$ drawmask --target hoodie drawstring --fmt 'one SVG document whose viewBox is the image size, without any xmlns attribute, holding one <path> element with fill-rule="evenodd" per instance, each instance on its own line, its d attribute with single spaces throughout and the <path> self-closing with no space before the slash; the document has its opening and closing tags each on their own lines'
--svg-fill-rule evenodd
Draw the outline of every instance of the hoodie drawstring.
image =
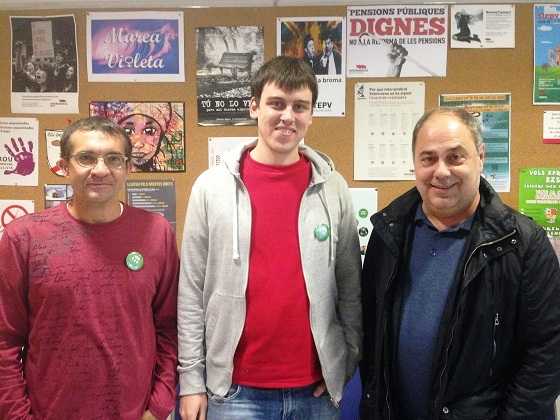
<svg viewBox="0 0 560 420">
<path fill-rule="evenodd" d="M 232 194 L 234 195 L 233 200 L 234 206 L 233 204 L 232 221 L 232 261 L 240 261 L 239 246 L 239 237 L 238 226 L 239 228 L 238 214 L 239 210 L 238 209 L 238 193 L 237 182 Z"/>
<path fill-rule="evenodd" d="M 335 260 L 334 250 L 333 229 L 332 222 L 332 218 L 330 213 L 328 200 L 325 191 L 324 185 L 320 187 L 319 196 L 324 206 L 327 215 L 329 230 L 329 248 L 330 260 L 333 264 Z"/>
</svg>

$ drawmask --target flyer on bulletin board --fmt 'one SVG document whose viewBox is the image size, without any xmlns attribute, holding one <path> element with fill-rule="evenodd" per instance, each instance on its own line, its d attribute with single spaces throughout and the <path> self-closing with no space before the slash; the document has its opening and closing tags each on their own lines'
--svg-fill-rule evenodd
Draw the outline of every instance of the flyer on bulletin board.
<svg viewBox="0 0 560 420">
<path fill-rule="evenodd" d="M 556 254 L 560 260 L 560 168 L 546 168 L 539 167 L 535 168 L 525 168 L 520 171 L 519 190 L 519 211 L 524 214 L 532 218 L 536 223 L 544 228 L 555 250 Z"/>
</svg>

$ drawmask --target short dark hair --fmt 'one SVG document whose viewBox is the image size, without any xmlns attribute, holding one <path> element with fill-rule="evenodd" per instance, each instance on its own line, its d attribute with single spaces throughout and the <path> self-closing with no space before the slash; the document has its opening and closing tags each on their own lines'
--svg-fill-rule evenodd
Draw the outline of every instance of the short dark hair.
<svg viewBox="0 0 560 420">
<path fill-rule="evenodd" d="M 279 88 L 291 91 L 302 88 L 309 88 L 312 93 L 312 107 L 316 102 L 318 94 L 318 87 L 316 78 L 308 64 L 301 59 L 287 56 L 279 56 L 270 60 L 261 66 L 254 76 L 251 83 L 251 94 L 259 103 L 265 84 L 272 83 L 276 84 Z"/>
<path fill-rule="evenodd" d="M 112 121 L 106 118 L 95 116 L 77 120 L 65 129 L 60 140 L 60 152 L 61 158 L 67 161 L 71 158 L 72 147 L 70 139 L 75 132 L 100 132 L 108 136 L 118 138 L 123 141 L 125 148 L 125 155 L 129 158 L 131 157 L 132 145 L 130 140 L 124 129 Z"/>
<path fill-rule="evenodd" d="M 309 34 L 308 34 L 304 37 L 303 44 L 303 48 L 306 49 L 307 49 L 307 44 L 308 46 L 309 41 L 314 41 L 313 37 Z"/>
<path fill-rule="evenodd" d="M 414 155 L 418 133 L 425 123 L 434 115 L 450 115 L 458 119 L 469 131 L 474 141 L 476 149 L 479 150 L 483 142 L 482 132 L 480 122 L 469 111 L 464 108 L 434 108 L 424 113 L 421 118 L 417 122 L 413 130 L 412 145 L 412 151 Z"/>
</svg>

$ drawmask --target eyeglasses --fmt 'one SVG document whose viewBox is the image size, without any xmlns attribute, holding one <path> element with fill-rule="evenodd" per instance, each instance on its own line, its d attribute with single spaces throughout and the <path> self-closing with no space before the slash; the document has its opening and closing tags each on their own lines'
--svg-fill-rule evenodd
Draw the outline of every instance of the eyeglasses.
<svg viewBox="0 0 560 420">
<path fill-rule="evenodd" d="M 71 156 L 80 166 L 90 169 L 94 168 L 98 163 L 99 159 L 103 160 L 104 164 L 111 170 L 117 170 L 122 169 L 125 165 L 128 159 L 128 157 L 118 153 L 108 153 L 102 156 L 100 156 L 94 153 L 86 151 L 82 151 Z"/>
</svg>

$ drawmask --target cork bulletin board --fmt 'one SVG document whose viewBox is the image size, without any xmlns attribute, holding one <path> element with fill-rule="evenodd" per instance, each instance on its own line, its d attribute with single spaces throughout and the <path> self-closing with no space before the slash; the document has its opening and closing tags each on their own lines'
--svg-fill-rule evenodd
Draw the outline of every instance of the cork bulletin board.
<svg viewBox="0 0 560 420">
<path fill-rule="evenodd" d="M 331 7 L 234 8 L 184 9 L 185 82 L 137 83 L 128 82 L 116 83 L 88 82 L 86 63 L 86 16 L 88 11 L 83 9 L 24 11 L 13 10 L 0 12 L 0 61 L 0 117 L 36 117 L 39 121 L 39 187 L 14 187 L 0 186 L 0 199 L 35 200 L 35 211 L 44 209 L 43 185 L 65 183 L 64 179 L 51 173 L 48 166 L 44 141 L 44 130 L 49 129 L 63 129 L 71 122 L 89 115 L 89 103 L 95 101 L 160 101 L 185 103 L 185 117 L 186 172 L 169 173 L 131 173 L 128 179 L 174 180 L 176 191 L 177 236 L 180 242 L 189 192 L 196 177 L 208 167 L 208 137 L 256 136 L 256 126 L 198 126 L 197 121 L 196 50 L 196 27 L 212 26 L 257 25 L 263 27 L 265 60 L 276 55 L 276 23 L 278 17 L 331 16 L 346 16 L 346 6 Z M 516 4 L 516 49 L 448 49 L 447 77 L 393 79 L 389 78 L 364 79 L 346 78 L 346 116 L 334 118 L 315 118 L 305 140 L 307 144 L 329 155 L 351 187 L 374 187 L 378 189 L 378 207 L 382 208 L 393 199 L 413 186 L 412 181 L 353 181 L 354 84 L 359 82 L 394 81 L 424 81 L 426 86 L 425 107 L 429 109 L 437 105 L 439 95 L 446 93 L 479 93 L 508 92 L 512 94 L 511 158 L 511 191 L 500 194 L 503 200 L 512 207 L 517 207 L 518 175 L 522 167 L 560 167 L 560 146 L 542 143 L 542 123 L 544 110 L 555 110 L 554 106 L 532 106 L 533 54 L 532 4 Z M 77 33 L 79 70 L 79 114 L 11 114 L 10 109 L 11 48 L 10 16 L 52 16 L 69 14 L 75 15 Z"/>
</svg>

